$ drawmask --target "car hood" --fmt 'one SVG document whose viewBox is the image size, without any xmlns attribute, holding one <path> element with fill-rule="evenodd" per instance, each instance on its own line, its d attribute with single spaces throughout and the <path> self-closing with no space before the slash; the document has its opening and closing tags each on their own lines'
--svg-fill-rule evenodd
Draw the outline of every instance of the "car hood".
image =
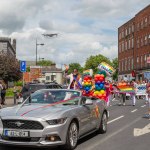
<svg viewBox="0 0 150 150">
<path fill-rule="evenodd" d="M 76 106 L 72 106 L 68 105 L 70 106 L 59 105 L 61 104 L 57 105 L 50 106 L 48 105 L 42 105 L 32 104 L 28 104 L 30 105 L 18 106 L 20 105 L 13 107 L 9 107 L 1 109 L 0 114 L 0 115 L 2 118 L 5 117 L 18 116 L 19 117 L 27 117 L 44 118 L 46 117 L 55 118 L 67 111 L 74 108 L 74 107 L 78 107 Z"/>
</svg>

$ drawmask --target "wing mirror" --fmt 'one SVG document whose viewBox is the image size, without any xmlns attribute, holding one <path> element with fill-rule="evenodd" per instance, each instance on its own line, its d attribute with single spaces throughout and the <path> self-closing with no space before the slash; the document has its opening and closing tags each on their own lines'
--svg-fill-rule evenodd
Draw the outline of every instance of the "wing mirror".
<svg viewBox="0 0 150 150">
<path fill-rule="evenodd" d="M 88 98 L 85 102 L 85 105 L 93 105 L 93 101 L 89 99 Z"/>
</svg>

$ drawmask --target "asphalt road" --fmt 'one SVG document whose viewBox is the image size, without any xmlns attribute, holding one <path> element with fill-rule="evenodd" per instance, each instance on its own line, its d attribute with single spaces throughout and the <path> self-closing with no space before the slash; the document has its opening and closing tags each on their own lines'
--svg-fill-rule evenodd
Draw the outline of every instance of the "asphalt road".
<svg viewBox="0 0 150 150">
<path fill-rule="evenodd" d="M 110 113 L 110 117 L 108 123 L 108 130 L 106 134 L 97 134 L 95 133 L 88 136 L 80 140 L 79 141 L 76 150 L 146 150 L 150 149 L 150 120 L 148 119 L 143 118 L 143 116 L 148 110 L 148 106 L 146 105 L 144 100 L 137 100 L 136 106 L 132 106 L 130 100 L 127 100 L 125 106 L 118 106 L 119 100 L 115 100 L 110 104 L 113 105 L 109 107 Z M 0 150 L 20 150 L 20 148 L 12 147 L 0 147 Z M 32 150 L 32 148 L 21 148 L 21 150 Z M 52 150 L 56 150 L 58 149 L 60 150 L 60 148 L 51 148 Z"/>
</svg>

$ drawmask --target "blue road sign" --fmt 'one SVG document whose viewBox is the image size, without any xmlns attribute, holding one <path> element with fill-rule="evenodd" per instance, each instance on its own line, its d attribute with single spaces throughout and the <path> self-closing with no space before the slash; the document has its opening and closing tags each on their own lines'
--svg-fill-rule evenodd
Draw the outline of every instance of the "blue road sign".
<svg viewBox="0 0 150 150">
<path fill-rule="evenodd" d="M 22 72 L 26 72 L 26 61 L 20 61 L 20 71 Z"/>
</svg>

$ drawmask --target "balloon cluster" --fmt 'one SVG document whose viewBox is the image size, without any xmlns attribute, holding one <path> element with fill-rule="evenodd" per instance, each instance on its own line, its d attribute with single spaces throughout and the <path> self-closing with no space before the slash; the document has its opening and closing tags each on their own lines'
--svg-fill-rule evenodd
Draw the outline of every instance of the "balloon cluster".
<svg viewBox="0 0 150 150">
<path fill-rule="evenodd" d="M 92 94 L 92 90 L 91 92 L 92 86 L 92 77 L 90 75 L 86 75 L 85 77 L 84 75 L 83 86 L 83 93 L 81 93 L 85 96 L 91 96 Z"/>
<path fill-rule="evenodd" d="M 106 99 L 106 94 L 105 87 L 104 83 L 105 85 L 105 81 L 106 73 L 103 71 L 100 72 L 99 70 L 98 75 L 97 73 L 94 77 L 95 85 L 95 90 L 93 94 L 94 97 L 97 97 L 104 100 Z"/>
</svg>

